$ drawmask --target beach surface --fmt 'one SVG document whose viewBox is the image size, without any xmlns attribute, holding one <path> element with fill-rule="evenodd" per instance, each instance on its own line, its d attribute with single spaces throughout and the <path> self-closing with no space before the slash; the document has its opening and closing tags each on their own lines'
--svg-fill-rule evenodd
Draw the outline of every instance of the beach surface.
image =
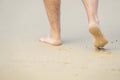
<svg viewBox="0 0 120 80">
<path fill-rule="evenodd" d="M 120 9 L 119 11 L 120 5 L 119 6 L 120 0 L 116 0 L 114 3 L 113 0 L 100 0 L 99 3 L 99 9 L 100 27 L 102 31 L 108 40 L 109 41 L 108 45 L 105 46 L 105 49 L 101 50 L 97 50 L 93 47 L 91 35 L 89 34 L 87 26 L 87 17 L 81 0 L 62 0 L 61 5 L 61 23 L 62 37 L 63 45 L 59 46 L 53 46 L 43 43 L 39 41 L 40 37 L 47 35 L 49 31 L 49 24 L 45 11 L 44 5 L 42 0 L 0 0 L 0 80 L 120 80 L 120 30 L 119 32 L 120 26 L 120 22 L 119 24 L 120 18 Z"/>
</svg>

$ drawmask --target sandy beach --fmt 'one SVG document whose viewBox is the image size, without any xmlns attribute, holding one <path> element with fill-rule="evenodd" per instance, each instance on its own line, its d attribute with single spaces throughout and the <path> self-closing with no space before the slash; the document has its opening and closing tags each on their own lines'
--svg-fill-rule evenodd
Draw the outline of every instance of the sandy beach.
<svg viewBox="0 0 120 80">
<path fill-rule="evenodd" d="M 43 43 L 39 41 L 40 37 L 45 36 L 49 31 L 49 24 L 45 10 L 44 5 L 42 0 L 0 0 L 0 80 L 120 80 L 120 33 L 119 29 L 120 25 L 120 15 L 119 17 L 120 11 L 120 4 L 119 6 L 120 0 L 115 0 L 115 2 L 112 0 L 99 0 L 99 9 L 100 27 L 102 31 L 105 35 L 108 40 L 109 40 L 109 44 L 102 50 L 97 50 L 93 47 L 91 35 L 89 34 L 87 26 L 87 17 L 85 13 L 84 7 L 81 0 L 62 0 L 61 5 L 61 21 L 62 37 L 63 45 L 59 46 L 53 46 Z"/>
</svg>

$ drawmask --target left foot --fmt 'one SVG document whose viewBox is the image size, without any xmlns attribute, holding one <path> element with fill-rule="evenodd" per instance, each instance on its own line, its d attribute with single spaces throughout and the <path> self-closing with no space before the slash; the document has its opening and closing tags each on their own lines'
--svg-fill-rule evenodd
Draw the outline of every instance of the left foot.
<svg viewBox="0 0 120 80">
<path fill-rule="evenodd" d="M 45 37 L 40 38 L 40 41 L 43 42 L 56 46 L 58 46 L 62 44 L 61 40 L 57 40 L 53 39 L 49 36 Z"/>
</svg>

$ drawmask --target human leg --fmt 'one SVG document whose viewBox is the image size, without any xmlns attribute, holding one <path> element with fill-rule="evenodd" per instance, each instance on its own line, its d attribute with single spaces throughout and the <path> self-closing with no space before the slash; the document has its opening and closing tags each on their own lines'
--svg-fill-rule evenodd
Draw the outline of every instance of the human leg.
<svg viewBox="0 0 120 80">
<path fill-rule="evenodd" d="M 97 48 L 101 48 L 105 46 L 108 42 L 105 38 L 103 34 L 99 28 L 99 22 L 97 10 L 98 8 L 98 0 L 83 0 L 83 3 L 85 7 L 87 13 L 88 19 L 88 24 L 89 32 L 92 34 L 93 38 L 93 42 L 95 47 Z"/>
<path fill-rule="evenodd" d="M 50 31 L 49 36 L 41 38 L 40 41 L 41 41 L 54 45 L 60 45 L 61 43 L 60 28 L 60 1 L 62 0 L 44 0 L 44 2 L 46 10 L 50 24 Z"/>
</svg>

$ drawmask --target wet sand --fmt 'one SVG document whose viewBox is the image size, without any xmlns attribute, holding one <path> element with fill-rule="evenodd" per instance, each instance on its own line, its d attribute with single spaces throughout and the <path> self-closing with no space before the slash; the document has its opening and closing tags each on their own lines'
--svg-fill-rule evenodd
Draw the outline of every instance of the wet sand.
<svg viewBox="0 0 120 80">
<path fill-rule="evenodd" d="M 0 80 L 120 80 L 120 39 L 119 35 L 120 33 L 119 28 L 120 24 L 119 23 L 120 19 L 119 14 L 120 14 L 120 10 L 116 10 L 120 8 L 120 4 L 119 6 L 120 1 L 118 0 L 114 2 L 112 1 L 114 0 L 106 0 L 104 1 L 100 0 L 99 9 L 99 15 L 101 22 L 101 29 L 104 34 L 109 41 L 109 44 L 102 50 L 97 50 L 93 48 L 91 36 L 88 32 L 87 25 L 87 20 L 84 8 L 82 4 L 81 0 L 62 0 L 61 11 L 61 17 L 62 35 L 63 45 L 61 46 L 53 46 L 43 43 L 39 42 L 39 38 L 45 35 L 49 32 L 49 25 L 42 0 L 1 0 L 0 3 Z"/>
</svg>

